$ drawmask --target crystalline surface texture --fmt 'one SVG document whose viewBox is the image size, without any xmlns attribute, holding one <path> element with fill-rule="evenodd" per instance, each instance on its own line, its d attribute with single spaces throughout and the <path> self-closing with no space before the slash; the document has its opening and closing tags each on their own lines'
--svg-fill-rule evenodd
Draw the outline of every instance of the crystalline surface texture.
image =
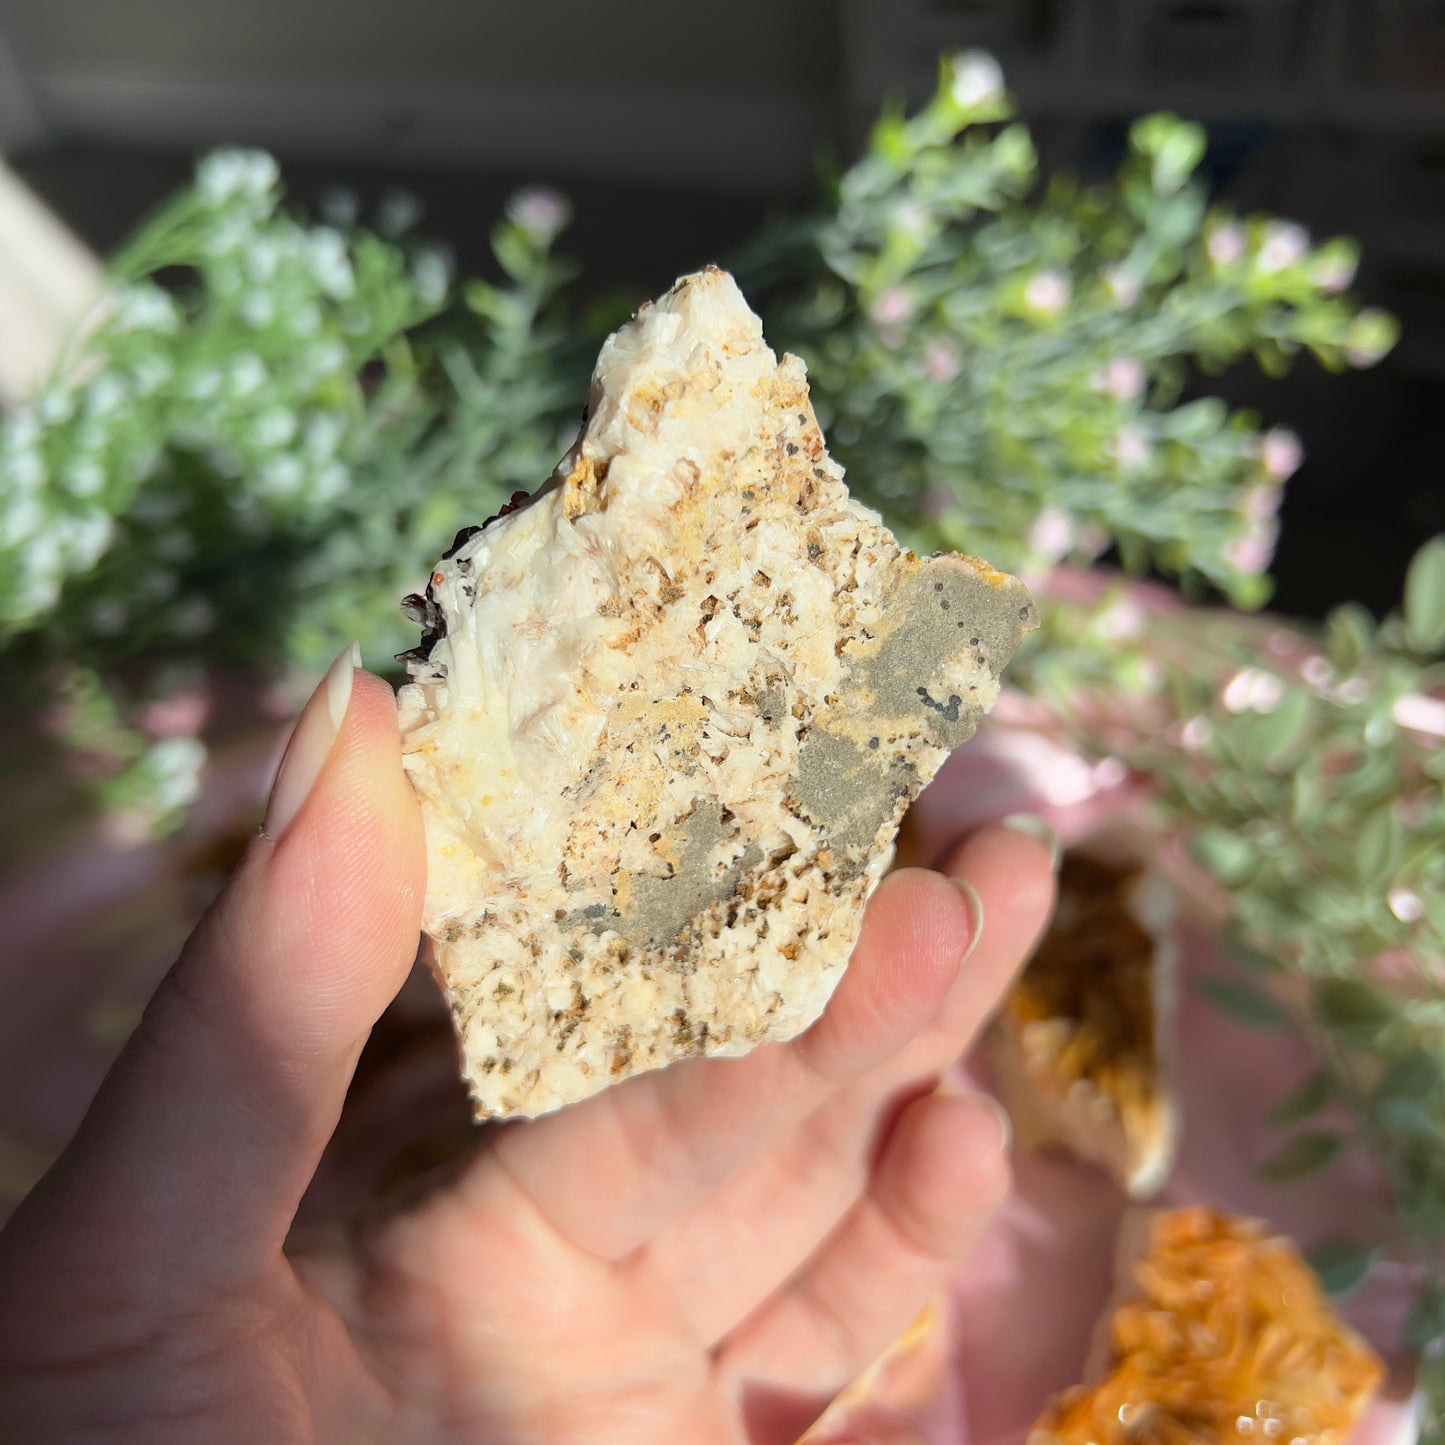
<svg viewBox="0 0 1445 1445">
<path fill-rule="evenodd" d="M 424 807 L 430 870 L 425 922 L 454 1017 L 478 1115 L 535 1115 L 585 1097 L 622 1078 L 693 1054 L 735 1054 L 803 1031 L 820 1013 L 844 969 L 904 808 L 997 697 L 999 673 L 1036 615 L 1023 585 L 980 562 L 951 555 L 924 560 L 901 548 L 876 515 L 850 498 L 812 412 L 802 362 L 774 356 L 731 277 L 713 268 L 683 279 L 603 345 L 580 439 L 537 495 L 479 530 L 464 533 L 412 607 L 428 629 L 399 700 L 408 772 Z"/>
</svg>

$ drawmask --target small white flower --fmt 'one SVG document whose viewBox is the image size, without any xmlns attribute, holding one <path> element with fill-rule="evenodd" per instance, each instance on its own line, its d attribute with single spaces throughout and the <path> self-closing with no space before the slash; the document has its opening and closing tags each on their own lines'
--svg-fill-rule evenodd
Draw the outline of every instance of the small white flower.
<svg viewBox="0 0 1445 1445">
<path fill-rule="evenodd" d="M 109 416 L 122 408 L 128 398 L 127 387 L 117 374 L 107 372 L 98 377 L 87 389 L 85 395 L 85 411 L 91 418 L 101 418 Z"/>
<path fill-rule="evenodd" d="M 351 484 L 351 471 L 342 463 L 334 461 L 322 467 L 316 474 L 310 489 L 312 500 L 321 503 L 331 502 L 345 493 Z"/>
<path fill-rule="evenodd" d="M 1314 284 L 1327 294 L 1337 294 L 1347 289 L 1354 281 L 1358 263 L 1352 258 L 1328 253 L 1319 257 L 1313 272 Z"/>
<path fill-rule="evenodd" d="M 49 477 L 43 457 L 38 450 L 27 449 L 12 452 L 0 461 L 0 478 L 14 494 L 29 495 L 40 491 Z"/>
<path fill-rule="evenodd" d="M 1245 253 L 1247 243 L 1243 227 L 1234 221 L 1213 226 L 1208 232 L 1205 239 L 1206 253 L 1214 264 L 1221 267 L 1229 267 L 1241 260 Z"/>
<path fill-rule="evenodd" d="M 382 233 L 391 236 L 399 236 L 411 229 L 422 216 L 422 204 L 413 192 L 394 188 L 383 196 L 378 209 L 377 226 Z"/>
<path fill-rule="evenodd" d="M 891 287 L 880 292 L 869 307 L 869 314 L 876 325 L 890 327 L 898 326 L 910 319 L 914 312 L 914 304 L 906 289 L 899 287 Z"/>
<path fill-rule="evenodd" d="M 1076 529 L 1073 519 L 1061 509 L 1051 506 L 1045 508 L 1034 521 L 1028 533 L 1028 542 L 1034 555 L 1047 563 L 1054 564 L 1070 553 L 1076 537 Z"/>
<path fill-rule="evenodd" d="M 1293 475 L 1299 468 L 1304 458 L 1303 450 L 1298 435 L 1286 428 L 1272 428 L 1265 433 L 1260 441 L 1260 456 L 1265 470 L 1271 477 L 1282 481 Z"/>
<path fill-rule="evenodd" d="M 2 435 L 9 448 L 18 451 L 28 451 L 38 447 L 42 437 L 41 420 L 34 411 L 27 408 L 16 412 L 8 418 L 8 423 Z"/>
<path fill-rule="evenodd" d="M 513 223 L 543 246 L 550 244 L 571 220 L 571 205 L 565 196 L 550 187 L 530 186 L 515 193 L 506 204 L 506 214 Z"/>
<path fill-rule="evenodd" d="M 1060 270 L 1048 270 L 1034 274 L 1025 286 L 1024 297 L 1027 306 L 1038 314 L 1050 316 L 1058 313 L 1070 302 L 1072 292 L 1070 278 Z"/>
<path fill-rule="evenodd" d="M 1312 687 L 1318 690 L 1328 685 L 1334 675 L 1334 669 L 1325 657 L 1315 654 L 1306 659 L 1301 668 L 1301 676 Z"/>
<path fill-rule="evenodd" d="M 451 282 L 454 266 L 451 256 L 443 247 L 433 246 L 420 251 L 414 259 L 412 269 L 414 283 L 421 301 L 428 306 L 440 305 L 444 300 Z"/>
<path fill-rule="evenodd" d="M 1302 259 L 1308 250 L 1309 240 L 1308 234 L 1302 226 L 1288 222 L 1271 222 L 1266 228 L 1263 242 L 1257 256 L 1257 267 L 1263 274 L 1273 274 L 1295 264 Z"/>
<path fill-rule="evenodd" d="M 1274 711 L 1283 697 L 1284 685 L 1278 675 L 1255 668 L 1245 668 L 1236 674 L 1226 685 L 1221 694 L 1221 701 L 1227 710 L 1236 715 L 1248 711 L 1267 714 Z"/>
<path fill-rule="evenodd" d="M 1223 553 L 1224 559 L 1239 571 L 1247 575 L 1260 575 L 1267 569 L 1273 557 L 1279 529 L 1277 518 L 1252 519 L 1245 533 L 1227 544 Z"/>
<path fill-rule="evenodd" d="M 255 238 L 253 229 L 235 218 L 228 216 L 211 227 L 203 247 L 207 255 L 215 259 L 230 257 L 242 260 Z M 240 284 L 242 277 L 239 267 L 227 267 L 228 286 L 233 289 Z"/>
<path fill-rule="evenodd" d="M 1334 700 L 1343 705 L 1357 705 L 1368 699 L 1371 693 L 1370 683 L 1363 677 L 1357 675 L 1343 680 L 1335 691 Z"/>
<path fill-rule="evenodd" d="M 286 317 L 291 334 L 298 337 L 310 337 L 318 333 L 321 328 L 322 318 L 320 308 L 313 302 L 309 301 L 289 311 Z"/>
<path fill-rule="evenodd" d="M 1132 308 L 1138 301 L 1141 293 L 1141 283 L 1137 276 L 1123 265 L 1115 265 L 1106 268 L 1102 274 L 1113 303 L 1119 308 L 1125 310 Z"/>
<path fill-rule="evenodd" d="M 272 157 L 261 151 L 233 149 L 223 149 L 214 152 L 202 161 L 197 174 L 197 189 L 203 200 L 219 206 L 237 195 L 259 200 L 272 190 L 279 180 L 279 168 Z"/>
<path fill-rule="evenodd" d="M 171 297 L 159 287 L 151 284 L 127 286 L 121 291 L 116 304 L 116 319 L 125 330 L 173 334 L 178 330 L 180 322 L 179 313 Z"/>
<path fill-rule="evenodd" d="M 1004 77 L 998 62 L 990 55 L 978 49 L 961 53 L 954 59 L 949 89 L 952 100 L 962 109 L 972 110 L 996 103 L 1004 95 Z"/>
<path fill-rule="evenodd" d="M 1445 737 L 1445 700 L 1412 693 L 1400 696 L 1392 706 L 1391 716 L 1398 726 L 1413 731 L 1439 737 Z"/>
<path fill-rule="evenodd" d="M 356 192 L 346 187 L 334 186 L 327 189 L 321 200 L 321 213 L 328 223 L 341 229 L 348 229 L 355 225 L 359 212 L 359 201 Z"/>
<path fill-rule="evenodd" d="M 932 340 L 925 346 L 922 356 L 922 368 L 926 377 L 937 384 L 947 384 L 957 377 L 961 368 L 961 358 L 957 348 L 950 341 Z"/>
<path fill-rule="evenodd" d="M 1385 356 L 1394 344 L 1394 329 L 1386 316 L 1376 308 L 1365 308 L 1356 316 L 1347 333 L 1345 355 L 1351 365 L 1361 368 L 1372 366 Z"/>
<path fill-rule="evenodd" d="M 221 204 L 239 191 L 241 183 L 241 173 L 244 163 L 241 151 L 230 149 L 214 151 L 202 161 L 197 172 L 196 189 L 203 199 L 213 204 Z"/>
<path fill-rule="evenodd" d="M 137 396 L 147 396 L 152 395 L 170 382 L 173 377 L 173 369 L 168 358 L 157 355 L 149 355 L 142 358 L 130 371 L 131 384 Z"/>
<path fill-rule="evenodd" d="M 156 802 L 164 811 L 182 807 L 194 800 L 200 790 L 200 774 L 206 760 L 207 750 L 199 740 L 187 736 L 161 739 L 148 750 L 146 757 L 157 784 Z"/>
<path fill-rule="evenodd" d="M 257 446 L 266 449 L 275 449 L 287 445 L 296 435 L 298 428 L 297 418 L 290 410 L 278 406 L 267 410 L 257 421 L 252 438 Z"/>
<path fill-rule="evenodd" d="M 259 330 L 269 326 L 275 318 L 276 310 L 274 298 L 269 292 L 262 290 L 249 292 L 243 301 L 240 310 L 242 320 L 253 329 Z"/>
<path fill-rule="evenodd" d="M 84 572 L 92 568 L 108 548 L 114 534 L 114 523 L 110 516 L 98 510 L 91 510 L 71 519 L 65 530 L 64 544 L 70 570 Z"/>
<path fill-rule="evenodd" d="M 194 400 L 204 401 L 213 399 L 220 394 L 224 380 L 222 372 L 216 367 L 204 367 L 190 374 L 186 383 L 186 392 Z"/>
<path fill-rule="evenodd" d="M 311 233 L 309 241 L 311 271 L 317 282 L 326 294 L 337 300 L 346 300 L 355 292 L 355 278 L 345 240 L 340 233 L 330 227 L 319 227 Z"/>
<path fill-rule="evenodd" d="M 335 456 L 345 432 L 345 425 L 341 418 L 329 411 L 313 416 L 306 424 L 303 443 L 306 452 L 311 459 L 318 462 L 328 461 Z"/>
<path fill-rule="evenodd" d="M 1141 394 L 1145 383 L 1144 369 L 1137 359 L 1129 356 L 1110 358 L 1095 378 L 1095 389 L 1121 401 L 1133 400 Z"/>
<path fill-rule="evenodd" d="M 1092 767 L 1092 779 L 1097 788 L 1102 791 L 1117 787 L 1126 781 L 1129 775 L 1129 769 L 1120 759 L 1113 757 L 1105 757 Z"/>
<path fill-rule="evenodd" d="M 258 475 L 258 488 L 264 495 L 280 499 L 292 497 L 300 490 L 305 476 L 305 470 L 300 460 L 293 455 L 283 454 L 270 457 L 260 467 Z"/>
<path fill-rule="evenodd" d="M 260 358 L 251 353 L 244 353 L 236 359 L 232 366 L 227 380 L 229 393 L 235 397 L 242 398 L 253 394 L 264 386 L 268 378 L 268 373 Z"/>
<path fill-rule="evenodd" d="M 75 401 L 71 392 L 57 386 L 45 389 L 36 401 L 36 417 L 47 426 L 60 426 L 71 420 L 75 411 Z M 32 418 L 17 416 L 12 421 L 12 435 L 22 419 L 34 422 Z"/>
<path fill-rule="evenodd" d="M 1387 902 L 1390 910 L 1399 921 L 1408 924 L 1416 923 L 1423 915 L 1423 905 L 1418 895 L 1410 887 L 1398 886 L 1388 891 Z"/>
<path fill-rule="evenodd" d="M 1109 640 L 1127 640 L 1139 636 L 1144 629 L 1145 615 L 1143 608 L 1131 598 L 1121 597 L 1113 601 L 1094 619 L 1093 626 L 1098 635 Z"/>
<path fill-rule="evenodd" d="M 1382 716 L 1374 716 L 1367 721 L 1362 733 L 1365 743 L 1372 747 L 1383 747 L 1391 741 L 1395 734 L 1395 727 L 1390 719 Z"/>
<path fill-rule="evenodd" d="M 324 380 L 349 369 L 349 360 L 347 352 L 343 344 L 333 338 L 323 341 L 310 352 L 310 366 L 315 380 Z"/>
<path fill-rule="evenodd" d="M 74 462 L 68 466 L 62 476 L 61 481 L 67 491 L 72 495 L 79 498 L 88 498 L 98 495 L 105 487 L 106 475 L 102 467 L 93 461 L 87 459 Z"/>
<path fill-rule="evenodd" d="M 1180 732 L 1180 742 L 1187 751 L 1196 752 L 1207 746 L 1213 735 L 1214 730 L 1213 725 L 1207 717 L 1199 715 L 1184 723 Z"/>
<path fill-rule="evenodd" d="M 1138 470 L 1146 464 L 1152 454 L 1152 446 L 1147 436 L 1137 427 L 1127 425 L 1119 428 L 1109 447 L 1110 454 L 1121 469 L 1125 471 Z"/>
<path fill-rule="evenodd" d="M 54 548 L 44 549 L 37 541 L 20 560 L 14 597 L 7 609 L 7 616 L 23 619 L 42 613 L 54 605 L 60 595 L 61 585 L 58 551 Z"/>
<path fill-rule="evenodd" d="M 1273 485 L 1265 485 L 1252 488 L 1246 493 L 1242 509 L 1245 517 L 1255 522 L 1263 522 L 1277 515 L 1282 498 L 1281 488 Z"/>
<path fill-rule="evenodd" d="M 46 515 L 37 496 L 26 494 L 16 494 L 6 500 L 4 507 L 0 509 L 0 547 L 12 547 L 22 543 L 28 543 L 38 535 L 45 524 Z"/>
<path fill-rule="evenodd" d="M 926 236 L 932 225 L 932 214 L 927 206 L 916 198 L 910 197 L 899 203 L 895 208 L 892 214 L 894 228 L 905 235 L 917 238 Z"/>
</svg>

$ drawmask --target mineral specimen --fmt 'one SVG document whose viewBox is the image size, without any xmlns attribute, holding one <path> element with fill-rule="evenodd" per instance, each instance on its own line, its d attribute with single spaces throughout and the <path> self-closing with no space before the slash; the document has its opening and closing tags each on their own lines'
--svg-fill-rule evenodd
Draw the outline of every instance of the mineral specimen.
<svg viewBox="0 0 1445 1445">
<path fill-rule="evenodd" d="M 1172 891 L 1158 874 L 1098 853 L 1074 849 L 1062 861 L 1056 914 L 1027 967 L 1008 994 L 989 1032 L 989 1054 L 1001 1098 L 1014 1122 L 1016 1139 L 1022 1146 L 1062 1145 L 1113 1174 L 1134 1198 L 1148 1198 L 1164 1184 L 1176 1152 L 1178 1128 L 1170 1075 L 1176 945 Z"/>
<path fill-rule="evenodd" d="M 924 560 L 901 548 L 876 515 L 850 498 L 812 412 L 802 362 L 775 356 L 731 277 L 713 268 L 684 278 L 603 345 L 581 435 L 546 486 L 482 528 L 465 530 L 408 609 L 426 628 L 399 701 L 407 769 L 424 809 L 430 871 L 425 916 L 479 1116 L 537 1115 L 687 1055 L 734 1054 L 799 1033 L 818 1016 L 842 973 L 904 808 L 997 697 L 999 673 L 1036 616 L 1023 585 L 979 561 L 950 555 Z"/>
<path fill-rule="evenodd" d="M 1384 1375 L 1382 1364 L 1362 1338 L 1334 1318 L 1315 1277 L 1291 1242 L 1255 1221 L 1197 1207 L 1168 1211 L 1140 1211 L 1126 1220 L 1120 1239 L 1120 1294 L 1101 1332 L 1088 1376 L 1094 1382 L 1057 1395 L 1027 1437 L 1027 1445 L 1224 1445 L 1244 1438 L 1290 1445 L 1342 1445 Z"/>
</svg>

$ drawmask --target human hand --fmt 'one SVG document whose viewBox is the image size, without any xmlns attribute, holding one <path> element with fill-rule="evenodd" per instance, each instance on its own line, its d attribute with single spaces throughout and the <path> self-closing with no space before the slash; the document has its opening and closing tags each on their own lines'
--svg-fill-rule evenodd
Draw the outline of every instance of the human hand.
<svg viewBox="0 0 1445 1445">
<path fill-rule="evenodd" d="M 919 1309 L 1004 1195 L 1008 1173 L 1001 1122 L 987 1101 L 933 1092 L 937 1077 L 963 1050 L 1041 927 L 1053 893 L 1046 848 L 1008 828 L 976 834 L 946 861 L 974 896 L 933 873 L 910 869 L 886 879 L 870 904 L 858 949 L 823 1018 L 799 1039 L 734 1060 L 692 1060 L 636 1079 L 540 1121 L 487 1126 L 467 1163 L 427 1196 L 325 1244 L 287 1247 L 291 1220 L 338 1118 L 361 1046 L 413 961 L 425 881 L 421 821 L 401 768 L 393 698 L 345 655 L 303 713 L 274 789 L 265 827 L 158 991 L 71 1145 L 0 1235 L 0 1438 L 8 1442 L 496 1442 L 727 1442 L 790 1442 Z"/>
</svg>

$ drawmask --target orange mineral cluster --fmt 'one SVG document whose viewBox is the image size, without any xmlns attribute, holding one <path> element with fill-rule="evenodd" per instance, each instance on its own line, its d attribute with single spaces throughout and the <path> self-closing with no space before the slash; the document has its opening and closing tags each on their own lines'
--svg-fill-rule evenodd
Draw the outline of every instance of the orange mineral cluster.
<svg viewBox="0 0 1445 1445">
<path fill-rule="evenodd" d="M 1384 1368 L 1364 1340 L 1333 1317 L 1316 1278 L 1289 1240 L 1272 1234 L 1259 1222 L 1200 1207 L 1150 1213 L 1140 1222 L 1138 1251 L 1107 1327 L 1107 1353 L 1096 1383 L 1072 1388 L 1053 1399 L 1029 1436 L 1028 1445 L 1210 1445 L 1246 1441 L 1284 1445 L 1342 1445 L 1381 1378 Z"/>
<path fill-rule="evenodd" d="M 1163 897 L 1155 881 L 1138 868 L 1073 850 L 1062 861 L 1056 919 L 1007 998 L 990 1040 L 997 1081 L 1024 1145 L 1060 1143 L 1114 1173 L 1135 1197 L 1145 1198 L 1157 1190 L 1172 1163 L 1176 1133 L 1174 1110 L 1164 1057 L 1173 944 L 1172 921 L 1162 916 Z"/>
</svg>

